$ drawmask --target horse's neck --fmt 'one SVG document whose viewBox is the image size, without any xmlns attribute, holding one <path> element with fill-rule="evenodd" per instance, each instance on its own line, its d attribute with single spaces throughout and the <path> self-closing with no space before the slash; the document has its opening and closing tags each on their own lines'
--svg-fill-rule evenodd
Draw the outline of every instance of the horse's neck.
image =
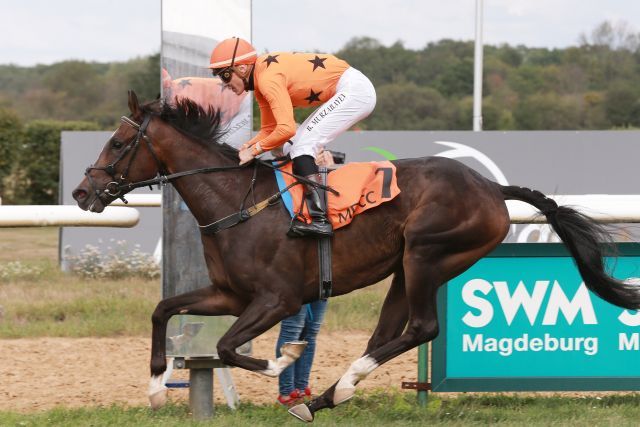
<svg viewBox="0 0 640 427">
<path fill-rule="evenodd" d="M 228 215 L 230 209 L 237 209 L 240 205 L 245 190 L 239 188 L 243 182 L 249 183 L 249 178 L 245 177 L 251 173 L 247 170 L 233 170 L 224 172 L 203 173 L 179 178 L 172 183 L 200 225 L 204 225 L 212 222 L 223 214 Z M 174 173 L 208 167 L 221 167 L 232 166 L 237 164 L 213 148 L 209 148 L 188 139 L 174 142 L 169 151 L 171 155 L 165 156 L 164 163 L 170 173 Z"/>
</svg>

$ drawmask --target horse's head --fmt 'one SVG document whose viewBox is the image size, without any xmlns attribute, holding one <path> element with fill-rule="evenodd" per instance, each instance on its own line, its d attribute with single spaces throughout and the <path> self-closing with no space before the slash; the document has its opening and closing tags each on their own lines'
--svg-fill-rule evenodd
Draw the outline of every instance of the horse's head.
<svg viewBox="0 0 640 427">
<path fill-rule="evenodd" d="M 150 139 L 146 135 L 148 126 L 152 119 L 152 113 L 144 110 L 139 104 L 136 94 L 130 90 L 128 98 L 128 105 L 131 112 L 131 117 L 122 117 L 120 125 L 108 140 L 95 163 L 86 169 L 84 179 L 72 193 L 80 208 L 96 212 L 100 212 L 115 199 L 123 197 L 131 189 L 126 187 L 127 184 L 152 178 L 163 171 L 163 167 L 155 152 Z"/>
</svg>

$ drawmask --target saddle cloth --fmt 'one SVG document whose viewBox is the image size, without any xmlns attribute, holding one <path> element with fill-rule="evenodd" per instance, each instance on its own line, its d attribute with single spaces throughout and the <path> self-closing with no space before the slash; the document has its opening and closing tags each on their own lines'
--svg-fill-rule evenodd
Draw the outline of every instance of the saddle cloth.
<svg viewBox="0 0 640 427">
<path fill-rule="evenodd" d="M 378 162 L 350 163 L 328 173 L 327 184 L 339 193 L 339 197 L 327 191 L 328 205 L 328 218 L 331 222 L 334 229 L 338 229 L 349 224 L 355 216 L 367 210 L 394 199 L 400 192 L 397 182 L 395 165 L 388 161 Z M 296 185 L 283 194 L 284 204 L 292 217 L 303 217 L 308 223 L 310 221 L 303 194 L 305 188 L 301 185 Z M 276 178 L 280 191 L 295 182 L 295 178 L 280 170 L 291 173 L 293 164 L 290 162 L 275 171 Z"/>
</svg>

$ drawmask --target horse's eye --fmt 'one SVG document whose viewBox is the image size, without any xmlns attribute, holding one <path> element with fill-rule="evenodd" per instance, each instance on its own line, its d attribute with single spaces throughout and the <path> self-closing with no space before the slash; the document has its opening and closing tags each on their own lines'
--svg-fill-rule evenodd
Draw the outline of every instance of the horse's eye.
<svg viewBox="0 0 640 427">
<path fill-rule="evenodd" d="M 118 141 L 113 141 L 112 144 L 112 148 L 118 150 L 122 148 L 123 147 L 123 143 Z"/>
</svg>

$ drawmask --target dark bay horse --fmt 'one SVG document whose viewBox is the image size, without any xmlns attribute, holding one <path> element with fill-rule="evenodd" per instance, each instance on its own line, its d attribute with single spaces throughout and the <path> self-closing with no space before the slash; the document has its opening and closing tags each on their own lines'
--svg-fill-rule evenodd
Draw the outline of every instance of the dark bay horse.
<svg viewBox="0 0 640 427">
<path fill-rule="evenodd" d="M 521 200 L 539 209 L 569 249 L 587 286 L 606 301 L 628 309 L 640 309 L 640 291 L 636 286 L 614 280 L 604 271 L 600 240 L 605 236 L 600 226 L 571 208 L 559 206 L 540 192 L 517 186 L 500 186 L 453 159 L 432 157 L 395 161 L 400 196 L 356 217 L 350 225 L 337 231 L 333 239 L 333 295 L 338 296 L 375 283 L 393 274 L 392 283 L 384 302 L 378 324 L 362 357 L 354 362 L 340 380 L 313 401 L 291 408 L 290 413 L 305 421 L 312 421 L 316 411 L 342 403 L 354 395 L 356 385 L 381 364 L 408 350 L 437 337 L 436 292 L 440 286 L 463 272 L 503 241 L 511 224 L 504 200 Z M 175 314 L 232 315 L 239 317 L 217 344 L 218 355 L 224 363 L 274 377 L 299 356 L 304 347 L 296 343 L 287 344 L 278 360 L 262 360 L 238 354 L 235 349 L 264 332 L 318 297 L 317 243 L 311 239 L 293 239 L 286 236 L 290 220 L 281 206 L 270 206 L 254 218 L 213 235 L 201 235 L 211 283 L 203 283 L 204 288 L 161 301 L 153 314 L 150 397 L 154 408 L 163 404 L 167 394 L 161 377 L 166 370 L 165 338 L 168 319 Z M 98 212 L 128 189 L 127 183 L 146 181 L 156 176 L 215 166 L 220 173 L 205 173 L 182 176 L 171 181 L 202 226 L 239 211 L 255 172 L 254 200 L 264 200 L 278 192 L 272 169 L 254 164 L 232 170 L 238 163 L 237 150 L 215 143 L 220 134 L 220 115 L 184 99 L 173 107 L 157 101 L 140 105 L 134 93 L 129 94 L 130 117 L 126 118 L 105 145 L 95 165 L 87 169 L 86 176 L 72 194 L 82 209 Z"/>
</svg>

